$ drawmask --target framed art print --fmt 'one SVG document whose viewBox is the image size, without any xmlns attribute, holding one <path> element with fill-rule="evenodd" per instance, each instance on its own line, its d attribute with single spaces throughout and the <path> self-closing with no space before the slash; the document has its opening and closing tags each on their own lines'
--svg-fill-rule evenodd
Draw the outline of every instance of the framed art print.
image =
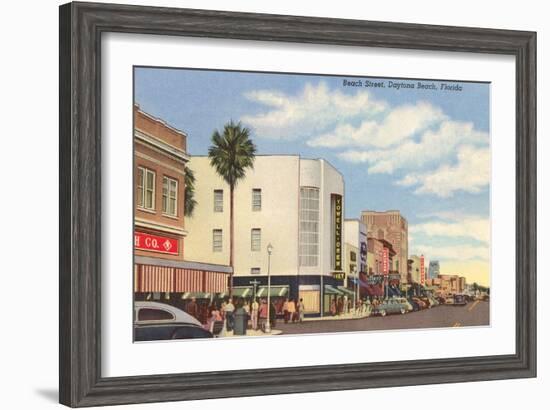
<svg viewBox="0 0 550 410">
<path fill-rule="evenodd" d="M 536 121 L 535 33 L 515 31 L 69 2 L 60 9 L 60 402 L 72 407 L 528 377 L 535 377 Z"/>
</svg>

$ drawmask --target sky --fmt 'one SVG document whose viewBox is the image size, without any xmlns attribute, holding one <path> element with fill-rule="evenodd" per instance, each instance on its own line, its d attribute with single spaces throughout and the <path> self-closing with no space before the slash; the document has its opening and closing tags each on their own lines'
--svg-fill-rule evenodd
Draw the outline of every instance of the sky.
<svg viewBox="0 0 550 410">
<path fill-rule="evenodd" d="M 298 154 L 306 158 L 325 158 L 345 176 L 345 218 L 359 218 L 361 210 L 399 210 L 409 223 L 409 255 L 424 254 L 427 260 L 440 260 L 441 273 L 465 275 L 470 283 L 490 284 L 490 84 L 484 83 L 367 77 L 241 72 L 172 68 L 136 67 L 134 73 L 135 101 L 143 111 L 160 118 L 188 134 L 187 147 L 190 155 L 206 155 L 212 133 L 230 120 L 239 121 L 250 130 L 259 154 Z"/>
</svg>

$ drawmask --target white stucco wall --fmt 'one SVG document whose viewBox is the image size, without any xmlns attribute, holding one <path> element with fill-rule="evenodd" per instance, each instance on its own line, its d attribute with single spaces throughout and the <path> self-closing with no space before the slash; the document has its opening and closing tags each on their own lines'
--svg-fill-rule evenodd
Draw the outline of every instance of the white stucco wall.
<svg viewBox="0 0 550 410">
<path fill-rule="evenodd" d="M 298 183 L 299 167 L 299 156 L 257 156 L 252 170 L 247 171 L 247 177 L 239 182 L 235 191 L 235 267 L 235 276 L 251 276 L 250 269 L 259 266 L 262 275 L 267 274 L 268 261 L 266 248 L 269 242 L 274 247 L 271 261 L 271 275 L 296 274 L 298 262 L 298 227 L 299 187 Z M 196 177 L 196 199 L 198 203 L 194 215 L 185 221 L 189 233 L 186 239 L 185 258 L 194 261 L 229 264 L 229 204 L 230 198 L 228 185 L 216 174 L 207 157 L 193 157 L 189 164 Z M 223 252 L 212 252 L 212 229 L 223 229 Z M 251 231 L 254 227 L 261 229 L 261 246 L 260 251 L 251 252 Z M 262 189 L 262 207 L 260 211 L 252 211 L 252 191 L 255 187 Z M 214 212 L 214 189 L 223 189 L 223 212 Z"/>
</svg>

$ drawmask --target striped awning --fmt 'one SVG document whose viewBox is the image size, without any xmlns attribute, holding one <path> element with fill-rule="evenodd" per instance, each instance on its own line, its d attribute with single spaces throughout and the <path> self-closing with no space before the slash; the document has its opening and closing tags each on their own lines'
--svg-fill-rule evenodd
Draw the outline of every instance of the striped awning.
<svg viewBox="0 0 550 410">
<path fill-rule="evenodd" d="M 196 269 L 191 269 L 163 266 L 139 264 L 134 264 L 134 288 L 135 292 L 172 292 L 183 293 L 190 292 L 217 293 L 227 291 L 227 280 L 228 274 L 224 272 L 219 272 Z"/>
</svg>

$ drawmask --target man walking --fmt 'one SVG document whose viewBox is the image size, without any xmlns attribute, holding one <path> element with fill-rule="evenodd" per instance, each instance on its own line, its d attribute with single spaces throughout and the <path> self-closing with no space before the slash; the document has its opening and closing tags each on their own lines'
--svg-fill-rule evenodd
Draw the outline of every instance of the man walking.
<svg viewBox="0 0 550 410">
<path fill-rule="evenodd" d="M 252 328 L 253 330 L 257 330 L 258 324 L 259 306 L 259 302 L 258 304 L 257 299 L 254 299 L 254 300 L 251 307 L 251 314 Z"/>
<path fill-rule="evenodd" d="M 230 298 L 224 308 L 224 310 L 226 321 L 226 328 L 228 331 L 232 331 L 234 326 L 234 315 L 235 307 L 232 302 L 232 299 Z"/>
</svg>

